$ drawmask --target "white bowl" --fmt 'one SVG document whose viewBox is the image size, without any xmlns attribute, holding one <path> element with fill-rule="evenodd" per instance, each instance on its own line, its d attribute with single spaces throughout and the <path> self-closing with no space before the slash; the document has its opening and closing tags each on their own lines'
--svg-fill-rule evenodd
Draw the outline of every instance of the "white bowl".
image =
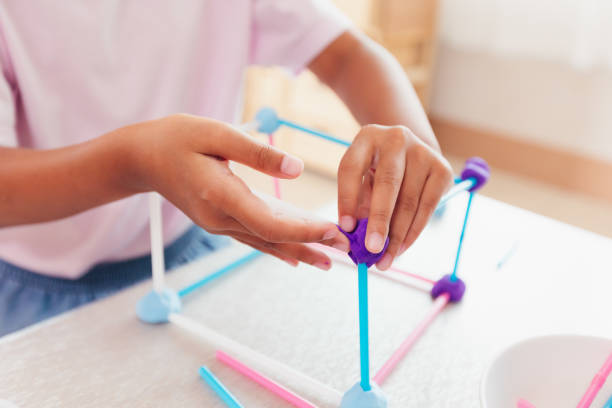
<svg viewBox="0 0 612 408">
<path fill-rule="evenodd" d="M 575 407 L 612 350 L 612 339 L 570 335 L 557 335 L 532 338 L 514 344 L 498 355 L 486 371 L 481 384 L 481 404 L 483 408 L 517 408 L 517 402 L 521 397 L 539 408 L 553 408 Z M 612 377 L 604 384 L 591 408 L 601 408 L 612 393 Z"/>
</svg>

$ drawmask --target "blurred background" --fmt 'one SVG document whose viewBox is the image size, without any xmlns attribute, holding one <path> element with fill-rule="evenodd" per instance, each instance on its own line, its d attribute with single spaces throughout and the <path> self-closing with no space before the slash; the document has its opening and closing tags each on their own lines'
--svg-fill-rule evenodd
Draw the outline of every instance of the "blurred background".
<svg viewBox="0 0 612 408">
<path fill-rule="evenodd" d="M 348 15 L 356 25 L 397 57 L 410 78 L 426 109 L 443 150 L 457 172 L 466 158 L 473 155 L 483 156 L 492 166 L 494 175 L 482 194 L 605 235 L 612 236 L 612 30 L 612 2 L 607 0 L 331 0 Z M 245 93 L 244 120 L 250 120 L 261 106 L 272 106 L 284 117 L 350 140 L 360 128 L 342 103 L 308 71 L 294 78 L 279 69 L 253 68 L 248 72 Z M 288 130 L 280 130 L 276 137 L 277 145 L 305 159 L 307 173 L 298 181 L 283 183 L 284 199 L 311 210 L 336 198 L 335 176 L 343 148 Z M 241 168 L 239 172 L 256 188 L 272 193 L 272 185 L 269 180 Z"/>
</svg>

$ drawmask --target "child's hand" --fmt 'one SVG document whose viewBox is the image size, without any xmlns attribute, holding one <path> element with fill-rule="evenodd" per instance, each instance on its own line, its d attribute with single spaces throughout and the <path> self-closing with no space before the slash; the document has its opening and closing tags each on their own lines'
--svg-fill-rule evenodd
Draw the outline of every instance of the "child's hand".
<svg viewBox="0 0 612 408">
<path fill-rule="evenodd" d="M 366 247 L 370 252 L 377 253 L 381 251 L 388 234 L 390 238 L 390 244 L 385 255 L 376 265 L 381 269 L 387 269 L 395 257 L 411 246 L 423 229 L 436 207 L 441 197 L 451 184 L 452 172 L 449 164 L 440 153 L 428 146 L 407 128 L 402 126 L 389 126 L 368 125 L 363 127 L 341 161 L 338 172 L 338 206 L 340 225 L 346 231 L 354 230 L 356 218 L 369 217 L 366 239 Z"/>
<path fill-rule="evenodd" d="M 307 242 L 319 242 L 348 250 L 348 242 L 333 223 L 313 220 L 307 217 L 289 215 L 270 206 L 251 192 L 244 182 L 230 170 L 228 160 L 236 161 L 273 176 L 289 179 L 299 176 L 303 169 L 303 163 L 298 159 L 260 142 L 224 123 L 199 117 L 184 115 L 175 115 L 160 120 L 134 125 L 124 129 L 136 137 L 131 137 L 136 162 L 135 173 L 140 190 L 156 190 L 188 215 L 194 222 L 212 233 L 228 235 L 259 250 L 273 255 L 295 265 L 299 260 L 327 270 L 331 266 L 330 259 L 323 253 L 303 244 Z"/>
</svg>

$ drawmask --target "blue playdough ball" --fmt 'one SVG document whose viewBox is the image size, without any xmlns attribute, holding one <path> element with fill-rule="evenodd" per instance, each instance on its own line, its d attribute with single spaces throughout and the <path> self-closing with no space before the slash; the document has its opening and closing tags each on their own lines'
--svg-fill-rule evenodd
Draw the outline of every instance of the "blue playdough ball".
<svg viewBox="0 0 612 408">
<path fill-rule="evenodd" d="M 387 399 L 382 390 L 377 384 L 371 382 L 371 390 L 365 391 L 362 389 L 360 383 L 357 383 L 343 395 L 340 408 L 387 408 L 388 403 Z"/>
<path fill-rule="evenodd" d="M 276 112 L 273 108 L 265 107 L 258 111 L 255 117 L 256 121 L 258 122 L 258 126 L 257 130 L 262 133 L 270 134 L 275 132 L 280 126 L 280 122 Z"/>
<path fill-rule="evenodd" d="M 177 293 L 170 289 L 165 289 L 161 292 L 151 291 L 140 300 L 137 305 L 137 314 L 139 319 L 147 323 L 163 323 L 168 322 L 168 317 L 170 313 L 178 313 L 181 309 L 181 302 Z"/>
</svg>

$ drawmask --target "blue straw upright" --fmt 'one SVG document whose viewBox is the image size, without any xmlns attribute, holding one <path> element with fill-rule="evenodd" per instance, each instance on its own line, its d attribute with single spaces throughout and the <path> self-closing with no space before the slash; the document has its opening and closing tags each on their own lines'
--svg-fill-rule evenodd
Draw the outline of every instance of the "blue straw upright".
<svg viewBox="0 0 612 408">
<path fill-rule="evenodd" d="M 209 386 L 220 398 L 229 408 L 244 408 L 243 406 L 229 391 L 206 366 L 201 366 L 199 370 L 200 377 L 206 382 Z"/>
<path fill-rule="evenodd" d="M 461 252 L 464 239 L 465 232 L 469 217 L 471 207 L 473 199 L 475 193 L 470 191 L 464 219 L 457 250 L 453 271 L 450 278 L 453 282 L 457 280 L 457 274 L 458 266 L 460 259 Z"/>
<path fill-rule="evenodd" d="M 361 388 L 365 391 L 371 390 L 369 368 L 369 339 L 368 316 L 368 287 L 367 278 L 368 266 L 364 263 L 358 263 L 358 285 L 359 319 L 360 354 L 361 381 L 360 382 Z"/>
</svg>

